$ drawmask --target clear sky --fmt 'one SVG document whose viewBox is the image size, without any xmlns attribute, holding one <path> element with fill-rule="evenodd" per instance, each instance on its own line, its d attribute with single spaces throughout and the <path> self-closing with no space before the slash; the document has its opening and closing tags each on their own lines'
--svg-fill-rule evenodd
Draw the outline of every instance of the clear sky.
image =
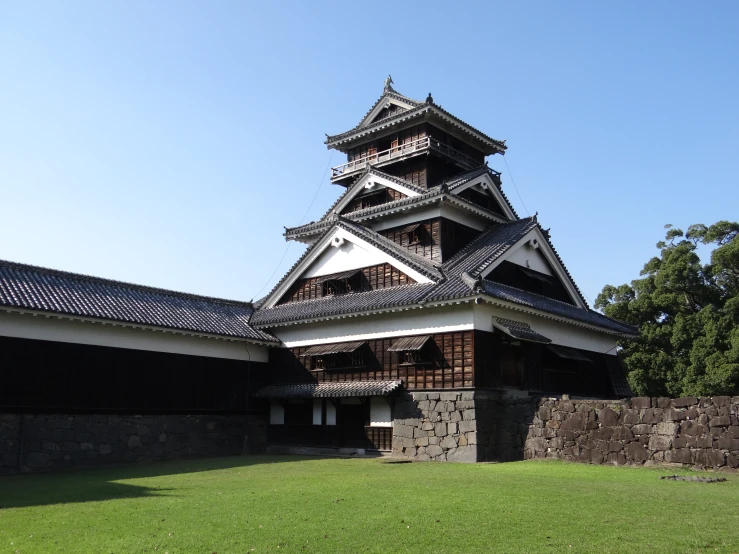
<svg viewBox="0 0 739 554">
<path fill-rule="evenodd" d="M 354 126 L 382 93 L 383 79 L 391 73 L 398 92 L 423 100 L 430 90 L 438 104 L 492 137 L 507 140 L 509 172 L 501 156 L 489 157 L 490 166 L 503 172 L 503 187 L 521 216 L 536 212 L 585 295 L 593 302 L 603 285 L 630 282 L 656 250 L 665 222 L 683 226 L 739 217 L 739 2 L 415 2 L 411 3 L 299 2 L 12 2 L 0 0 L 0 258 L 200 294 L 245 300 L 258 297 L 286 250 L 282 228 L 319 218 L 343 189 L 329 183 L 326 167 L 344 162 L 342 154 L 326 150 L 324 133 L 337 134 Z M 303 244 L 292 243 L 269 288 L 305 250 Z"/>
</svg>

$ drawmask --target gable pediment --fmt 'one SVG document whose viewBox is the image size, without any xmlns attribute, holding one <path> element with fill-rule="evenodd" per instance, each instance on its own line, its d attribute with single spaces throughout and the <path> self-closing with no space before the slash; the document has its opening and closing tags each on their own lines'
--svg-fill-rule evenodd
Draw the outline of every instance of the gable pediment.
<svg viewBox="0 0 739 554">
<path fill-rule="evenodd" d="M 501 256 L 481 273 L 482 278 L 490 279 L 503 264 L 511 264 L 515 267 L 520 267 L 526 278 L 530 278 L 548 283 L 553 287 L 561 289 L 570 303 L 584 309 L 589 309 L 576 285 L 540 228 L 536 226 L 527 233 L 507 250 L 505 254 Z"/>
<path fill-rule="evenodd" d="M 384 264 L 388 264 L 398 271 L 409 277 L 416 283 L 423 284 L 436 282 L 428 275 L 433 275 L 434 268 L 425 269 L 412 260 L 413 254 L 393 253 L 393 249 L 403 250 L 399 246 L 369 230 L 358 234 L 351 231 L 349 225 L 344 221 L 341 225 L 335 225 L 322 236 L 306 253 L 296 265 L 273 290 L 263 303 L 264 308 L 274 307 L 298 280 L 324 276 Z M 364 233 L 375 235 L 377 239 L 360 236 Z M 383 245 L 373 244 L 374 239 Z"/>
<path fill-rule="evenodd" d="M 517 218 L 509 203 L 493 180 L 489 173 L 485 172 L 477 177 L 469 180 L 457 186 L 450 187 L 450 193 L 463 198 L 477 194 L 481 195 L 485 198 L 490 198 L 494 203 L 495 208 L 492 210 L 498 212 L 510 220 L 516 220 Z"/>
<path fill-rule="evenodd" d="M 384 188 L 390 189 L 398 194 L 389 196 L 398 196 L 394 200 L 406 197 L 413 197 L 421 194 L 417 188 L 411 185 L 406 186 L 398 179 L 392 179 L 384 176 L 374 171 L 368 171 L 352 185 L 334 207 L 333 211 L 337 213 L 343 214 L 349 205 L 358 197 L 382 190 Z M 327 218 L 331 214 L 326 214 Z"/>
<path fill-rule="evenodd" d="M 394 94 L 392 96 L 386 92 L 375 104 L 370 110 L 365 117 L 359 124 L 357 128 L 365 127 L 373 124 L 383 119 L 397 115 L 414 108 L 418 106 L 418 103 L 413 103 L 403 99 L 400 95 Z"/>
</svg>

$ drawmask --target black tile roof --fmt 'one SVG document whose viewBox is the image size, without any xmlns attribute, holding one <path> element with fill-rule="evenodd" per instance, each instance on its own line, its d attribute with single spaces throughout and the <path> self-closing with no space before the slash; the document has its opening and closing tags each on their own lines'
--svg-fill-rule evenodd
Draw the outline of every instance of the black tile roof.
<svg viewBox="0 0 739 554">
<path fill-rule="evenodd" d="M 289 303 L 257 311 L 252 321 L 255 326 L 264 327 L 314 319 L 328 318 L 345 314 L 378 310 L 406 305 L 474 297 L 480 294 L 557 316 L 604 328 L 616 333 L 633 334 L 636 330 L 632 327 L 613 320 L 597 312 L 481 278 L 482 273 L 528 233 L 538 226 L 535 216 L 507 223 L 498 224 L 479 236 L 438 268 L 439 273 L 433 284 L 401 286 L 365 292 L 340 295 L 320 299 Z M 352 224 L 354 231 L 370 231 L 360 225 Z"/>
<path fill-rule="evenodd" d="M 255 396 L 262 398 L 276 398 L 280 399 L 299 398 L 322 398 L 387 396 L 402 387 L 402 380 L 368 380 L 366 381 L 328 382 L 316 383 L 301 383 L 266 386 L 256 392 Z"/>
<path fill-rule="evenodd" d="M 468 200 L 447 191 L 443 185 L 432 187 L 418 196 L 404 198 L 347 213 L 340 216 L 348 220 L 355 221 L 361 221 L 378 217 L 401 209 L 418 208 L 444 200 L 452 203 L 459 207 L 485 216 L 493 222 L 499 222 L 506 217 Z M 331 215 L 324 219 L 297 227 L 285 229 L 284 235 L 288 240 L 303 236 L 311 236 L 319 233 L 331 226 L 333 221 Z"/>
<path fill-rule="evenodd" d="M 421 117 L 427 114 L 433 114 L 470 135 L 476 135 L 478 139 L 489 144 L 495 151 L 503 153 L 507 148 L 505 141 L 493 139 L 434 103 L 428 101 L 423 103 L 419 103 L 413 108 L 375 122 L 365 125 L 358 125 L 348 131 L 335 135 L 327 135 L 325 142 L 329 148 L 335 147 L 351 138 L 355 135 L 360 136 L 387 126 L 417 117 Z M 371 112 L 377 104 L 376 102 L 367 114 Z"/>
<path fill-rule="evenodd" d="M 414 107 L 422 106 L 422 102 L 416 100 L 396 92 L 395 90 L 389 89 L 385 89 L 383 94 L 371 107 L 362 118 L 358 124 L 353 128 L 356 129 L 367 126 L 371 123 L 375 123 L 380 121 L 373 122 L 363 125 L 363 123 L 370 114 L 383 100 L 390 99 L 394 99 L 408 104 Z"/>
<path fill-rule="evenodd" d="M 64 315 L 114 321 L 119 323 L 149 326 L 202 334 L 216 335 L 271 343 L 280 342 L 270 334 L 252 327 L 249 323 L 255 308 L 249 303 L 225 300 L 138 285 L 0 260 L 0 307 L 47 312 Z"/>
<path fill-rule="evenodd" d="M 261 308 L 257 310 L 251 320 L 251 324 L 260 328 L 268 328 L 279 324 L 334 317 L 339 315 L 378 310 L 418 303 L 436 286 L 433 282 L 426 284 L 414 284 L 332 296 L 317 299 L 285 303 L 277 305 L 271 308 Z"/>
</svg>

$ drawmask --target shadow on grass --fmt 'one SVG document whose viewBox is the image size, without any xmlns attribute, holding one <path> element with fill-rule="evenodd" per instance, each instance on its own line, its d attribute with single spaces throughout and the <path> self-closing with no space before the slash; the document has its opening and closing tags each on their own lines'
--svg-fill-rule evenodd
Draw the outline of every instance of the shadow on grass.
<svg viewBox="0 0 739 554">
<path fill-rule="evenodd" d="M 242 457 L 227 457 L 150 462 L 146 464 L 113 466 L 101 468 L 73 469 L 56 473 L 26 474 L 0 478 L 0 509 L 59 504 L 163 496 L 171 496 L 172 488 L 146 486 L 117 482 L 123 480 L 148 478 L 201 472 L 218 471 L 264 464 L 283 463 L 319 459 L 315 457 L 281 456 L 250 456 Z"/>
</svg>

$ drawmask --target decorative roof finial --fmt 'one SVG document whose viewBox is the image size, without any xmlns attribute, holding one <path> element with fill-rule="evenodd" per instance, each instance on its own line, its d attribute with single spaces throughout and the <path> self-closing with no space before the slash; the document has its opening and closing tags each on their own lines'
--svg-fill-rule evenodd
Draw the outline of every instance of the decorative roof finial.
<svg viewBox="0 0 739 554">
<path fill-rule="evenodd" d="M 538 222 L 538 210 L 532 217 L 533 222 Z"/>
<path fill-rule="evenodd" d="M 385 79 L 384 86 L 384 91 L 387 92 L 395 92 L 392 86 L 393 82 L 391 75 L 387 75 L 389 76 Z"/>
<path fill-rule="evenodd" d="M 433 98 L 431 93 L 429 91 L 429 93 L 426 99 L 426 103 L 429 104 L 433 103 Z"/>
</svg>

